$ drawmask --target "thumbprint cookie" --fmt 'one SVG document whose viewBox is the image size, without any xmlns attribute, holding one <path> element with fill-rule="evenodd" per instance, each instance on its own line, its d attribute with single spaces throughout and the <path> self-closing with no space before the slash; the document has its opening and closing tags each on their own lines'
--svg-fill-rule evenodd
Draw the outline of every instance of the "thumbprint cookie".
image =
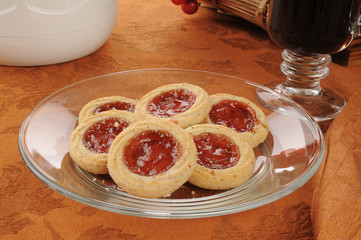
<svg viewBox="0 0 361 240">
<path fill-rule="evenodd" d="M 226 190 L 240 186 L 249 180 L 254 171 L 255 165 L 255 155 L 252 149 L 246 141 L 238 137 L 236 132 L 222 125 L 208 124 L 200 124 L 198 125 L 193 125 L 185 130 L 192 135 L 197 151 L 197 163 L 193 173 L 188 181 L 192 184 L 202 188 L 213 190 Z"/>
<path fill-rule="evenodd" d="M 209 108 L 209 95 L 205 90 L 198 86 L 186 83 L 181 83 L 175 84 L 164 85 L 151 91 L 143 96 L 138 102 L 135 109 L 135 115 L 137 120 L 156 119 L 166 119 L 184 128 L 205 121 Z"/>
<path fill-rule="evenodd" d="M 147 198 L 159 198 L 170 194 L 182 186 L 188 180 L 194 169 L 196 161 L 196 149 L 192 137 L 188 134 L 178 125 L 166 120 L 151 119 L 134 123 L 117 136 L 110 149 L 108 160 L 108 165 L 109 173 L 115 183 L 125 191 L 135 196 Z"/>
<path fill-rule="evenodd" d="M 250 146 L 253 148 L 257 146 L 265 140 L 268 134 L 268 123 L 266 115 L 263 112 L 257 105 L 245 98 L 223 93 L 221 94 L 215 94 L 210 96 L 210 110 L 207 117 L 207 123 L 211 123 L 216 124 L 223 125 L 237 132 L 239 136 L 247 140 Z"/>
<path fill-rule="evenodd" d="M 127 111 L 134 112 L 135 106 L 137 101 L 133 99 L 120 96 L 108 96 L 110 97 L 106 97 L 95 99 L 84 105 L 79 114 L 78 118 L 78 122 L 80 123 L 92 116 L 101 112 L 112 110 L 123 110 Z"/>
<path fill-rule="evenodd" d="M 134 116 L 131 112 L 120 110 L 111 110 L 97 114 L 89 118 L 85 121 L 79 124 L 74 130 L 71 135 L 69 143 L 69 153 L 74 162 L 75 162 L 83 169 L 95 174 L 104 174 L 108 173 L 107 162 L 107 158 L 110 146 L 118 134 L 134 122 Z"/>
</svg>

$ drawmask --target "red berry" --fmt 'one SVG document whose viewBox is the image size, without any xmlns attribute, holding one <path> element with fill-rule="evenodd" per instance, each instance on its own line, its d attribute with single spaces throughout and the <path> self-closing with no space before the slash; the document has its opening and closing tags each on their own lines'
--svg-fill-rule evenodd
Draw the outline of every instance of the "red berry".
<svg viewBox="0 0 361 240">
<path fill-rule="evenodd" d="M 176 5 L 181 5 L 185 3 L 187 1 L 185 0 L 171 0 L 173 4 L 174 3 Z"/>
<path fill-rule="evenodd" d="M 182 4 L 182 9 L 184 13 L 189 14 L 195 14 L 193 13 L 197 12 L 198 8 L 198 1 L 196 0 L 185 0 L 185 3 Z"/>
</svg>

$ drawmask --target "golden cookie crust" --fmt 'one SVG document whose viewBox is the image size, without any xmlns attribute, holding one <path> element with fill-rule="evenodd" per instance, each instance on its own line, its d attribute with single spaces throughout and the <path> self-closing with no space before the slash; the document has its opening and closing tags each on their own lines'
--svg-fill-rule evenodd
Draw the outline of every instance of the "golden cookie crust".
<svg viewBox="0 0 361 240">
<path fill-rule="evenodd" d="M 188 134 L 180 126 L 165 120 L 151 119 L 134 123 L 117 136 L 110 149 L 108 157 L 108 167 L 110 175 L 117 185 L 127 192 L 135 196 L 147 198 L 159 198 L 170 194 L 179 188 L 188 180 L 194 169 L 196 162 L 196 149 L 192 137 Z M 181 153 L 180 157 L 176 160 L 175 164 L 166 171 L 155 175 L 147 176 L 142 176 L 131 171 L 124 162 L 124 151 L 125 147 L 130 140 L 143 132 L 148 130 L 161 131 L 165 131 L 171 134 L 176 140 L 179 145 Z"/>
<path fill-rule="evenodd" d="M 74 130 L 71 135 L 69 143 L 69 153 L 74 162 L 75 162 L 83 169 L 92 173 L 97 174 L 108 174 L 107 161 L 108 153 L 97 153 L 92 151 L 85 147 L 83 143 L 83 137 L 88 128 L 97 123 L 106 119 L 113 118 L 119 119 L 128 122 L 130 126 L 134 121 L 134 114 L 130 112 L 121 110 L 110 110 L 95 115 L 89 118 L 85 121 L 79 124 Z"/>
<path fill-rule="evenodd" d="M 205 119 L 209 110 L 209 95 L 205 90 L 198 86 L 186 83 L 180 83 L 178 84 L 174 84 L 164 85 L 153 90 L 143 96 L 138 102 L 135 109 L 135 116 L 138 121 L 148 119 L 166 119 L 184 128 L 203 122 Z M 151 114 L 147 109 L 149 103 L 156 97 L 164 93 L 175 89 L 184 89 L 189 91 L 193 93 L 196 97 L 194 104 L 186 111 L 167 118 L 158 117 Z"/>
<path fill-rule="evenodd" d="M 254 171 L 255 165 L 255 155 L 253 150 L 246 141 L 238 137 L 237 133 L 225 126 L 213 124 L 200 124 L 189 127 L 185 130 L 193 136 L 196 136 L 203 133 L 210 133 L 225 136 L 238 147 L 240 157 L 237 163 L 230 167 L 222 169 L 212 169 L 201 165 L 197 162 L 195 169 L 188 181 L 194 185 L 203 188 L 213 190 L 226 190 L 240 186 L 249 180 Z"/>
<path fill-rule="evenodd" d="M 133 99 L 120 96 L 111 96 L 107 97 L 104 97 L 95 99 L 89 102 L 85 105 L 83 107 L 80 112 L 78 117 L 78 121 L 79 123 L 83 122 L 90 117 L 94 115 L 94 113 L 95 109 L 104 104 L 114 102 L 123 102 L 131 104 L 135 106 L 136 104 L 136 100 Z"/>
<path fill-rule="evenodd" d="M 241 102 L 246 104 L 252 108 L 255 111 L 257 120 L 253 128 L 249 131 L 238 133 L 239 137 L 246 139 L 251 147 L 253 148 L 257 146 L 261 143 L 264 142 L 267 137 L 269 131 L 269 127 L 267 118 L 263 111 L 255 104 L 246 98 L 233 95 L 224 93 L 220 93 L 218 94 L 214 94 L 209 97 L 210 101 L 210 111 L 213 106 L 221 101 L 226 100 L 233 100 Z M 209 117 L 209 114 L 207 114 L 206 123 L 213 123 Z"/>
</svg>

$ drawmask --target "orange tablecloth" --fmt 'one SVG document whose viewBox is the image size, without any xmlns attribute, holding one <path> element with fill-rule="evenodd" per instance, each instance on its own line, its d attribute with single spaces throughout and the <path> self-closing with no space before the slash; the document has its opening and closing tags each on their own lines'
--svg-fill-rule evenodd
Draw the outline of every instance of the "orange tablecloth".
<svg viewBox="0 0 361 240">
<path fill-rule="evenodd" d="M 0 164 L 0 239 L 148 239 L 298 239 L 314 239 L 315 235 L 311 215 L 314 188 L 313 179 L 293 193 L 275 202 L 249 211 L 218 217 L 183 220 L 170 220 L 150 219 L 117 214 L 93 208 L 72 200 L 52 190 L 34 176 L 24 163 L 18 149 L 18 131 L 23 120 L 29 111 L 41 100 L 51 93 L 72 83 L 94 76 L 123 70 L 166 67 L 205 70 L 233 75 L 262 84 L 283 78 L 279 68 L 281 61 L 281 49 L 271 42 L 265 31 L 243 20 L 217 13 L 209 9 L 200 8 L 197 14 L 190 16 L 183 14 L 180 8 L 172 4 L 170 0 L 133 0 L 131 1 L 119 1 L 118 21 L 112 35 L 103 47 L 91 55 L 71 62 L 41 67 L 10 67 L 0 66 L 0 141 L 1 145 Z M 348 99 L 361 85 L 361 66 L 344 67 L 331 63 L 331 74 L 322 84 L 337 90 Z M 340 224 L 347 224 L 346 218 L 342 218 Z"/>
</svg>

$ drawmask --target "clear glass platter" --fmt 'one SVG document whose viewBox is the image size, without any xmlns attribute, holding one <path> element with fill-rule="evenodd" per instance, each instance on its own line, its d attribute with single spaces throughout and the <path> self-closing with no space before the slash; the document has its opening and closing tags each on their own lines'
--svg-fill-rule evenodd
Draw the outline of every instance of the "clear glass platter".
<svg viewBox="0 0 361 240">
<path fill-rule="evenodd" d="M 21 154 L 27 166 L 38 178 L 51 188 L 67 197 L 91 206 L 113 212 L 129 215 L 156 218 L 197 218 L 224 215 L 252 209 L 275 201 L 291 193 L 303 185 L 312 177 L 319 167 L 324 157 L 325 151 L 325 145 L 323 135 L 318 125 L 301 107 L 268 88 L 246 80 L 226 75 L 202 71 L 169 69 L 147 69 L 115 73 L 87 79 L 68 86 L 50 95 L 38 104 L 26 117 L 19 132 L 19 146 Z M 226 93 L 245 97 L 257 104 L 266 113 L 269 123 L 269 134 L 265 142 L 254 149 L 256 156 L 256 165 L 253 175 L 249 181 L 240 187 L 225 191 L 213 191 L 201 189 L 187 183 L 171 195 L 158 199 L 147 199 L 135 197 L 123 191 L 117 187 L 108 175 L 94 175 L 82 170 L 73 162 L 68 153 L 68 144 L 69 138 L 77 122 L 78 113 L 86 103 L 96 98 L 117 95 L 136 99 L 153 89 L 162 85 L 183 82 L 195 84 L 205 89 L 209 94 Z"/>
</svg>

